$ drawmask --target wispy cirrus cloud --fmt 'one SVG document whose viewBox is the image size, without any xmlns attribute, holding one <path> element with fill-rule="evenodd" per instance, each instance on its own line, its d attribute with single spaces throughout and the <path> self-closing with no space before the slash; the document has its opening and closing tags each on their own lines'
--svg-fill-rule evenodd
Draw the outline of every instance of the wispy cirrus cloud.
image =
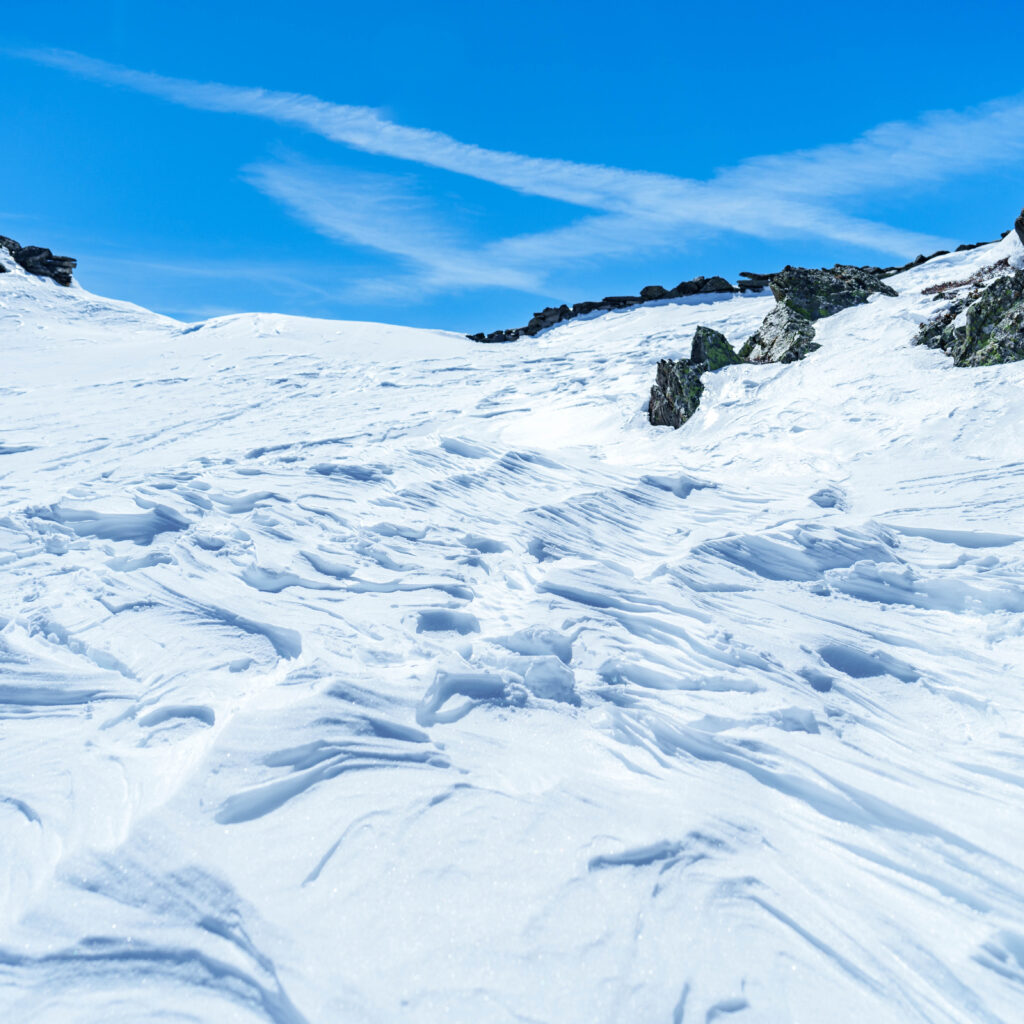
<svg viewBox="0 0 1024 1024">
<path fill-rule="evenodd" d="M 541 293 L 546 275 L 564 265 L 682 244 L 695 233 L 733 232 L 762 238 L 807 237 L 838 241 L 901 257 L 948 245 L 946 240 L 847 215 L 836 207 L 836 200 L 938 181 L 1024 160 L 1024 97 L 1000 100 L 963 112 L 935 112 L 916 121 L 880 125 L 851 142 L 772 156 L 754 157 L 704 180 L 521 155 L 464 143 L 440 132 L 397 124 L 371 108 L 331 103 L 311 96 L 174 78 L 128 69 L 66 51 L 34 51 L 21 56 L 85 77 L 128 88 L 195 109 L 248 115 L 293 125 L 352 148 L 476 178 L 523 193 L 555 200 L 594 211 L 566 227 L 477 244 L 461 239 L 406 181 L 387 175 L 358 175 L 290 160 L 257 163 L 244 171 L 246 180 L 320 233 L 340 242 L 371 248 L 397 257 L 403 269 L 392 279 L 362 282 L 361 287 L 383 294 L 422 294 L 458 288 L 500 286 Z"/>
<path fill-rule="evenodd" d="M 357 173 L 317 166 L 294 159 L 250 165 L 242 173 L 249 183 L 290 210 L 294 216 L 332 240 L 378 250 L 399 258 L 408 267 L 404 276 L 359 282 L 344 289 L 364 297 L 405 297 L 463 287 L 508 287 L 534 293 L 543 289 L 540 275 L 521 261 L 502 259 L 499 252 L 487 253 L 465 241 L 435 214 L 429 203 L 405 180 L 390 175 Z"/>
</svg>

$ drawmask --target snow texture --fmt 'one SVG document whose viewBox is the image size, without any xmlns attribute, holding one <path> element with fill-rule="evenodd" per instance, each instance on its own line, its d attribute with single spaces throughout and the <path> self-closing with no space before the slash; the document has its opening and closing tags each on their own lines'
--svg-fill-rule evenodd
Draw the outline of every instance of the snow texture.
<svg viewBox="0 0 1024 1024">
<path fill-rule="evenodd" d="M 658 359 L 686 356 L 698 323 L 723 332 L 738 349 L 773 305 L 766 295 L 697 298 L 571 321 L 520 344 L 480 346 L 451 333 L 254 314 L 188 325 L 11 270 L 0 278 L 0 875 L 0 1020 L 15 1022 L 466 1022 L 832 1022 L 1010 1024 L 1024 1004 L 1024 363 L 966 370 L 910 339 L 938 304 L 921 290 L 1021 252 L 1012 235 L 998 244 L 940 258 L 889 280 L 898 291 L 818 322 L 819 351 L 791 366 L 730 366 L 708 376 L 700 412 L 679 432 L 647 425 L 644 404 Z"/>
</svg>

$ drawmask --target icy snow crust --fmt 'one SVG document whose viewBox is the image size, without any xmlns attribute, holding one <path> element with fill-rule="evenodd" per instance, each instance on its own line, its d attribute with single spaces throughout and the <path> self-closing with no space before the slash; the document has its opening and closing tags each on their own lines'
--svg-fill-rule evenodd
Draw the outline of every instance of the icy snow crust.
<svg viewBox="0 0 1024 1024">
<path fill-rule="evenodd" d="M 574 322 L 509 346 L 478 346 L 454 334 L 263 315 L 232 316 L 190 326 L 17 272 L 0 275 L 0 494 L 0 1019 L 15 1022 L 687 1022 L 1018 1022 L 1024 993 L 1024 439 L 1024 364 L 957 370 L 942 353 L 910 346 L 916 325 L 939 306 L 919 290 L 1020 252 L 1014 237 L 994 246 L 941 258 L 891 280 L 901 297 L 879 298 L 816 324 L 821 350 L 793 366 L 732 366 L 708 377 L 701 412 L 679 432 L 647 426 L 643 405 L 658 357 L 685 355 L 696 324 L 714 326 L 739 346 L 772 305 L 764 295 L 661 304 Z"/>
</svg>

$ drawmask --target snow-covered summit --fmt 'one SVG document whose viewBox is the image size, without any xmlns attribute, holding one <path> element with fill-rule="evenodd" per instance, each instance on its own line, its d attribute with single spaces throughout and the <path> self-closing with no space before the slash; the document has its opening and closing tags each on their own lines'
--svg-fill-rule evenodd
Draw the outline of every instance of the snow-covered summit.
<svg viewBox="0 0 1024 1024">
<path fill-rule="evenodd" d="M 513 345 L 479 345 L 451 333 L 253 313 L 189 325 L 12 270 L 0 276 L 0 496 L 0 1016 L 13 1021 L 568 1022 L 666 1021 L 1014 1022 L 1024 993 L 1024 815 L 1021 802 L 1024 651 L 1024 363 L 966 369 L 911 340 L 938 301 L 927 290 L 1023 253 L 1013 234 L 997 244 L 937 258 L 887 280 L 896 291 L 816 322 L 817 351 L 794 365 L 733 365 L 709 375 L 698 413 L 679 432 L 647 425 L 644 406 L 658 359 L 685 356 L 698 324 L 721 331 L 737 349 L 773 306 L 764 293 L 698 296 L 570 321 Z"/>
</svg>

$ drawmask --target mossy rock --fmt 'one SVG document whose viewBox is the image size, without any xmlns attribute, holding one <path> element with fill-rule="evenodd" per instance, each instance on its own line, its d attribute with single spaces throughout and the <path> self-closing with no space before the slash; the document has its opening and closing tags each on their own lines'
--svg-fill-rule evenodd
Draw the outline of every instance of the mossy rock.
<svg viewBox="0 0 1024 1024">
<path fill-rule="evenodd" d="M 815 330 L 810 321 L 787 305 L 779 302 L 765 318 L 760 328 L 741 348 L 739 356 L 751 362 L 761 363 L 774 362 L 789 363 L 803 358 L 820 347 L 814 340 Z"/>
<path fill-rule="evenodd" d="M 777 301 L 811 321 L 832 315 L 844 309 L 865 303 L 873 293 L 893 297 L 898 294 L 877 276 L 861 268 L 837 264 L 832 270 L 789 267 L 771 277 L 770 287 Z"/>
<path fill-rule="evenodd" d="M 1024 272 L 1016 271 L 997 279 L 983 289 L 956 300 L 939 315 L 922 325 L 915 339 L 916 343 L 943 350 L 953 358 L 955 365 L 963 367 L 992 365 L 1024 359 Z"/>
<path fill-rule="evenodd" d="M 656 426 L 670 426 L 677 429 L 693 416 L 698 409 L 704 386 L 700 378 L 706 368 L 703 363 L 695 367 L 688 359 L 676 360 L 660 360 L 656 371 L 656 382 L 652 388 L 648 414 L 649 422 Z"/>
<path fill-rule="evenodd" d="M 719 332 L 705 326 L 699 326 L 695 332 L 691 347 L 690 363 L 695 364 L 705 363 L 707 371 L 715 371 L 725 366 L 739 363 L 743 361 L 732 348 L 725 336 Z"/>
<path fill-rule="evenodd" d="M 651 390 L 648 418 L 651 424 L 679 427 L 694 415 L 698 408 L 704 388 L 701 378 L 704 373 L 717 371 L 723 367 L 743 362 L 721 333 L 701 325 L 696 330 L 691 347 L 691 355 L 689 359 L 659 361 L 654 385 Z"/>
</svg>

